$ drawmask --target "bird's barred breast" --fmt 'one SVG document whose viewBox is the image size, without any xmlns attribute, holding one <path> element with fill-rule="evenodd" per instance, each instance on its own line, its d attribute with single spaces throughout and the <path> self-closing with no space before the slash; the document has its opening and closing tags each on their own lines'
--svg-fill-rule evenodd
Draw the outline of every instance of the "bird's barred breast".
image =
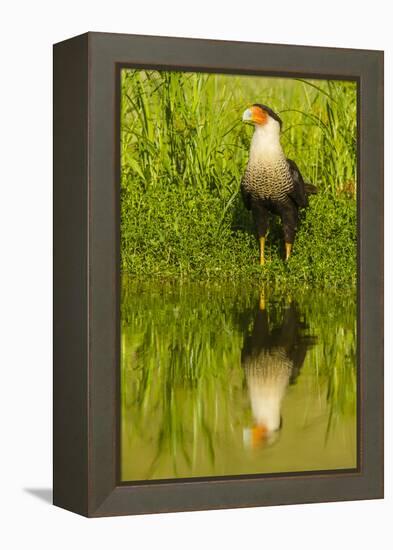
<svg viewBox="0 0 393 550">
<path fill-rule="evenodd" d="M 285 159 L 281 159 L 274 163 L 265 163 L 261 160 L 252 162 L 248 164 L 244 178 L 242 183 L 246 191 L 255 199 L 264 199 L 285 202 L 288 200 L 288 193 L 293 190 L 293 181 L 287 163 Z"/>
<path fill-rule="evenodd" d="M 259 353 L 248 358 L 244 361 L 244 365 L 249 374 L 257 376 L 260 380 L 267 379 L 274 379 L 283 376 L 291 376 L 294 366 L 293 361 L 289 358 L 287 353 L 284 348 L 278 347 L 268 350 L 263 350 Z"/>
</svg>

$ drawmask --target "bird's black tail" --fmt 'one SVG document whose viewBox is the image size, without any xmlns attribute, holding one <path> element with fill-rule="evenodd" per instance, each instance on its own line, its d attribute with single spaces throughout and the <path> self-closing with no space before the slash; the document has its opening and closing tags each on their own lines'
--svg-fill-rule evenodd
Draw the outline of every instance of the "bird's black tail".
<svg viewBox="0 0 393 550">
<path fill-rule="evenodd" d="M 304 186 L 306 194 L 309 195 L 317 194 L 318 192 L 317 188 L 315 185 L 308 183 L 304 183 Z"/>
</svg>

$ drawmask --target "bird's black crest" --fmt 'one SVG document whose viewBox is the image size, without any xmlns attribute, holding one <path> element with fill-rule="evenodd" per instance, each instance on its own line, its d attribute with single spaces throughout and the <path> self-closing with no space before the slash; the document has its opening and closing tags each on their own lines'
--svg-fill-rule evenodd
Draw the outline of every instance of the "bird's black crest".
<svg viewBox="0 0 393 550">
<path fill-rule="evenodd" d="M 274 119 L 280 124 L 280 130 L 282 127 L 283 123 L 280 117 L 269 107 L 263 104 L 256 103 L 252 106 L 258 107 L 264 110 L 265 111 Z"/>
</svg>

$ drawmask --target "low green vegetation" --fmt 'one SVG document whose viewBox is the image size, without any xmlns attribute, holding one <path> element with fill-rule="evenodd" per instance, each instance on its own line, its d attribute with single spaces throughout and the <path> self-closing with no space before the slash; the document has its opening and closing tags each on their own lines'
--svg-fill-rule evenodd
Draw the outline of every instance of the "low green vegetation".
<svg viewBox="0 0 393 550">
<path fill-rule="evenodd" d="M 122 71 L 121 138 L 121 264 L 123 273 L 146 279 L 248 279 L 280 284 L 304 284 L 333 287 L 354 285 L 356 276 L 356 85 L 350 82 L 321 81 L 133 70 Z M 241 123 L 242 111 L 253 102 L 263 102 L 278 112 L 284 121 L 282 143 L 288 157 L 295 160 L 306 179 L 318 186 L 319 194 L 310 198 L 310 207 L 302 213 L 302 223 L 289 263 L 282 262 L 283 244 L 279 220 L 273 220 L 267 242 L 267 264 L 263 268 L 258 265 L 258 246 L 250 213 L 244 209 L 239 192 L 240 183 L 246 165 L 252 129 Z"/>
</svg>

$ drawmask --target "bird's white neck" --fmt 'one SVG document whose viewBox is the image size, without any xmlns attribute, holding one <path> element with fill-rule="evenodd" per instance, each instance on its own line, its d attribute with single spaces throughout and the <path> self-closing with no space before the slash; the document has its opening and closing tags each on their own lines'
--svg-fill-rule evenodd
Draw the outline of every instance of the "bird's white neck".
<svg viewBox="0 0 393 550">
<path fill-rule="evenodd" d="M 267 379 L 260 379 L 254 377 L 248 381 L 251 406 L 254 418 L 257 424 L 265 425 L 268 431 L 274 431 L 279 428 L 281 419 L 281 404 L 289 382 L 289 376 L 285 374 Z"/>
<path fill-rule="evenodd" d="M 250 150 L 250 162 L 259 161 L 265 161 L 265 162 L 278 160 L 284 156 L 284 153 L 280 141 L 280 127 L 278 122 L 273 119 L 269 119 L 267 123 L 263 125 L 255 125 L 255 130 L 252 138 Z"/>
</svg>

